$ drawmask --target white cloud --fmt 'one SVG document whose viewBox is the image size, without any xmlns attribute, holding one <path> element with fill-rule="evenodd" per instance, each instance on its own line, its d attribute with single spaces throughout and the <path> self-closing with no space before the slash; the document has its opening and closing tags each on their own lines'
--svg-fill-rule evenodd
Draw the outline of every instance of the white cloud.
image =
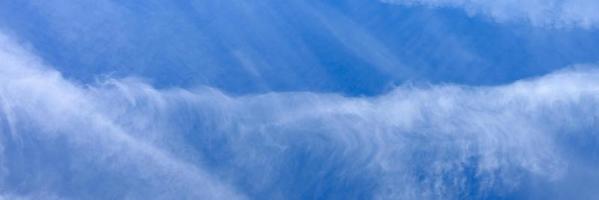
<svg viewBox="0 0 599 200">
<path fill-rule="evenodd" d="M 382 2 L 404 5 L 422 5 L 432 7 L 447 7 L 460 8 L 472 15 L 483 15 L 488 16 L 499 22 L 521 21 L 525 21 L 537 26 L 560 28 L 582 27 L 583 28 L 596 28 L 599 23 L 599 13 L 595 11 L 599 10 L 599 2 L 594 0 L 478 0 L 386 0 L 382 0 Z"/>
<path fill-rule="evenodd" d="M 5 169 L 0 180 L 0 189 L 20 191 L 11 177 L 26 178 L 18 172 L 34 173 L 37 178 L 30 178 L 18 183 L 34 193 L 49 193 L 66 198 L 86 198 L 72 189 L 106 197 L 137 198 L 151 197 L 156 198 L 241 198 L 245 195 L 252 197 L 299 198 L 299 193 L 322 191 L 314 188 L 323 183 L 328 188 L 356 186 L 355 191 L 372 186 L 380 199 L 401 199 L 476 198 L 525 190 L 530 182 L 562 185 L 583 173 L 570 170 L 591 168 L 599 164 L 584 162 L 591 155 L 571 153 L 580 148 L 577 138 L 587 141 L 599 141 L 597 133 L 599 114 L 599 71 L 588 66 L 559 72 L 539 78 L 496 87 L 470 87 L 451 85 L 421 87 L 403 86 L 378 97 L 346 97 L 338 95 L 304 92 L 274 93 L 233 97 L 211 88 L 185 89 L 156 89 L 136 79 L 110 80 L 91 85 L 79 85 L 64 79 L 59 73 L 47 67 L 38 59 L 6 37 L 0 36 L 0 102 L 3 106 L 0 115 L 0 146 L 4 147 L 1 167 Z M 563 188 L 558 187 L 556 192 L 570 192 Z M 526 191 L 533 194 L 547 191 Z M 28 196 L 15 192 L 14 196 Z"/>
<path fill-rule="evenodd" d="M 212 199 L 240 199 L 240 196 L 197 166 L 182 160 L 161 148 L 131 134 L 126 127 L 116 124 L 114 119 L 107 118 L 102 110 L 98 110 L 99 102 L 90 95 L 88 89 L 65 80 L 59 73 L 46 67 L 34 56 L 7 37 L 0 34 L 0 103 L 3 107 L 0 117 L 1 126 L 7 126 L 9 134 L 3 131 L 0 140 L 4 149 L 3 160 L 4 176 L 0 176 L 0 187 L 4 192 L 14 187 L 9 180 L 11 176 L 18 176 L 19 171 L 28 169 L 33 171 L 25 172 L 28 176 L 39 177 L 34 179 L 23 177 L 16 185 L 25 184 L 23 188 L 15 190 L 32 190 L 36 193 L 53 192 L 51 188 L 62 188 L 61 184 L 77 184 L 81 180 L 87 187 L 83 193 L 96 190 L 107 190 L 103 188 L 93 188 L 102 179 L 96 176 L 116 175 L 122 174 L 114 180 L 128 179 L 140 181 L 138 188 L 130 188 L 117 196 L 131 198 L 189 198 Z M 43 145 L 49 145 L 57 149 L 70 150 L 56 153 L 44 152 Z M 128 183 L 116 181 L 107 185 L 118 191 Z M 65 164 L 68 168 L 53 168 L 59 164 Z M 32 145 L 39 141 L 42 145 L 38 147 Z M 46 157 L 55 157 L 56 160 L 46 160 Z M 63 141 L 68 146 L 59 146 Z M 89 183 L 81 179 L 90 178 Z M 33 157 L 23 157 L 32 153 Z M 51 191 L 35 191 L 36 189 L 45 190 Z M 74 193 L 79 191 L 66 191 Z"/>
</svg>

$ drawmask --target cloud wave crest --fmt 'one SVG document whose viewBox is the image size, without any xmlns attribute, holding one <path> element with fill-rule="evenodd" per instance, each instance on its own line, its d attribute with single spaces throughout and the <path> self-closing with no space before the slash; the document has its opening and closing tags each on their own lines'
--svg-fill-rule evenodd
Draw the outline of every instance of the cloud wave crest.
<svg viewBox="0 0 599 200">
<path fill-rule="evenodd" d="M 455 85 L 401 86 L 386 94 L 374 97 L 346 97 L 341 95 L 305 92 L 272 93 L 242 96 L 231 96 L 212 88 L 180 89 L 157 89 L 137 79 L 106 79 L 90 85 L 83 85 L 67 80 L 35 56 L 7 37 L 1 36 L 0 41 L 0 190 L 7 193 L 0 196 L 50 196 L 67 199 L 96 198 L 183 198 L 234 199 L 253 198 L 310 199 L 314 198 L 447 199 L 506 197 L 540 198 L 544 195 L 590 197 L 596 187 L 567 187 L 573 183 L 599 183 L 599 178 L 594 171 L 599 165 L 599 133 L 599 72 L 591 66 L 581 67 L 507 85 L 494 87 L 471 87 Z"/>
</svg>

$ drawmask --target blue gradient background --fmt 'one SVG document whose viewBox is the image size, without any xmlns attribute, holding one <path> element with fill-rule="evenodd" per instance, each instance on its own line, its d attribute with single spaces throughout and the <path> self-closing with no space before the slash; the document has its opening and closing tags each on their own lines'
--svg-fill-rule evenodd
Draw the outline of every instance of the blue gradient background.
<svg viewBox="0 0 599 200">
<path fill-rule="evenodd" d="M 288 0 L 238 0 L 140 1 L 0 0 L 0 31 L 7 38 L 0 44 L 6 53 L 0 54 L 3 108 L 0 123 L 1 147 L 0 199 L 382 199 L 590 199 L 599 197 L 599 139 L 599 84 L 595 64 L 599 59 L 599 27 L 568 24 L 562 27 L 539 25 L 520 18 L 499 20 L 483 12 L 474 14 L 460 4 L 402 4 L 401 0 L 387 3 L 373 0 Z M 554 1 L 585 4 L 586 0 Z M 40 62 L 18 64 L 32 57 Z"/>
</svg>

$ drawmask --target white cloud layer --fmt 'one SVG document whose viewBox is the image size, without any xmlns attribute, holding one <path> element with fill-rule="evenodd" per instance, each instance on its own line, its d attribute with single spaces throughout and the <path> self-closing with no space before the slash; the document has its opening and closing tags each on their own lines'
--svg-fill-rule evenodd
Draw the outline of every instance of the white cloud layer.
<svg viewBox="0 0 599 200">
<path fill-rule="evenodd" d="M 591 0 L 382 0 L 382 2 L 404 5 L 423 5 L 433 7 L 447 7 L 460 8 L 472 15 L 483 15 L 488 16 L 499 22 L 521 21 L 525 21 L 537 26 L 560 28 L 582 27 L 583 28 L 596 28 L 599 23 L 599 1 Z"/>
<path fill-rule="evenodd" d="M 10 196 L 43 196 L 47 198 L 50 194 L 59 192 L 61 187 L 67 187 L 65 193 L 75 199 L 88 198 L 125 198 L 143 199 L 147 198 L 170 199 L 241 199 L 238 195 L 206 173 L 200 168 L 179 159 L 174 155 L 130 133 L 129 127 L 117 124 L 116 120 L 108 117 L 100 106 L 103 101 L 93 96 L 94 89 L 76 85 L 66 80 L 57 72 L 44 66 L 41 61 L 6 36 L 0 34 L 0 103 L 2 110 L 0 117 L 1 126 L 0 149 L 5 152 L 1 157 L 0 191 L 27 191 L 32 190 L 32 194 L 14 194 Z M 116 176 L 104 181 L 106 175 Z M 119 194 L 110 194 L 121 190 L 126 190 Z M 85 196 L 87 195 L 106 195 L 101 197 Z"/>
<path fill-rule="evenodd" d="M 404 86 L 377 97 L 346 97 L 333 94 L 303 93 L 278 93 L 233 97 L 210 88 L 184 89 L 156 89 L 136 79 L 108 80 L 92 85 L 80 85 L 65 79 L 57 72 L 47 67 L 36 57 L 5 36 L 0 36 L 0 190 L 0 196 L 37 196 L 43 194 L 60 199 L 116 198 L 143 199 L 226 199 L 261 198 L 299 199 L 313 197 L 314 193 L 338 190 L 357 195 L 382 199 L 463 199 L 516 195 L 521 191 L 533 198 L 544 194 L 589 197 L 596 188 L 568 188 L 571 183 L 591 185 L 599 181 L 593 170 L 599 165 L 597 158 L 599 134 L 599 72 L 588 66 L 497 87 L 469 87 L 450 85 L 421 87 Z"/>
</svg>

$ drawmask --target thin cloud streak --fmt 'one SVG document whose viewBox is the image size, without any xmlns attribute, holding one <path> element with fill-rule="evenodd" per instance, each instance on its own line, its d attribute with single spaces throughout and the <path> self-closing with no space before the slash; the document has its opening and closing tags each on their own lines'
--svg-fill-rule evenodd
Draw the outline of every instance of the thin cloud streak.
<svg viewBox="0 0 599 200">
<path fill-rule="evenodd" d="M 382 2 L 410 6 L 446 7 L 459 8 L 464 10 L 471 15 L 478 15 L 487 16 L 499 22 L 513 22 L 522 21 L 537 26 L 555 28 L 570 28 L 577 27 L 589 29 L 596 28 L 599 24 L 599 13 L 595 12 L 599 9 L 599 2 L 592 0 L 522 0 L 483 1 L 461 0 L 381 0 Z"/>
</svg>

